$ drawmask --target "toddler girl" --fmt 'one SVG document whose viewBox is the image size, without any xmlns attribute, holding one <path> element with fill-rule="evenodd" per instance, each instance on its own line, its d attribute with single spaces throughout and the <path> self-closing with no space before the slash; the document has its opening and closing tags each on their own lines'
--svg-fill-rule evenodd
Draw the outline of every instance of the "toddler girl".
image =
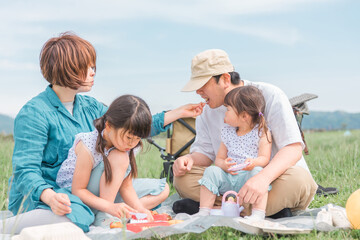
<svg viewBox="0 0 360 240">
<path fill-rule="evenodd" d="M 271 153 L 271 136 L 266 124 L 264 117 L 265 105 L 265 100 L 260 90 L 252 86 L 244 86 L 231 90 L 225 97 L 224 103 L 227 108 L 224 121 L 227 125 L 222 129 L 221 136 L 222 142 L 218 151 L 215 162 L 215 166 L 211 166 L 206 169 L 203 176 L 199 181 L 201 186 L 200 193 L 200 210 L 197 216 L 205 216 L 210 214 L 210 210 L 213 206 L 217 195 L 223 194 L 227 191 L 232 190 L 239 192 L 241 188 L 246 182 L 250 178 L 262 170 L 269 162 Z M 267 194 L 262 198 L 257 200 L 252 209 L 251 219 L 264 219 L 267 200 Z M 238 164 L 245 166 L 244 168 L 239 170 L 234 167 Z"/>
</svg>

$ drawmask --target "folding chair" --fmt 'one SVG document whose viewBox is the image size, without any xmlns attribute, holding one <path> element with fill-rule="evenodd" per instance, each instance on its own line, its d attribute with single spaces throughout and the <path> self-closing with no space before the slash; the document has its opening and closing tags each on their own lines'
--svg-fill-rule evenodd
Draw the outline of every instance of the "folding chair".
<svg viewBox="0 0 360 240">
<path fill-rule="evenodd" d="M 179 157 L 185 155 L 189 153 L 191 144 L 194 142 L 196 133 L 195 128 L 195 118 L 182 118 L 184 119 L 179 119 L 173 123 L 172 134 L 169 128 L 167 131 L 166 149 L 160 146 L 152 139 L 148 138 L 147 141 L 152 144 L 159 149 L 160 153 L 161 153 L 160 157 L 164 160 L 163 165 L 163 169 L 160 176 L 161 178 L 166 177 L 171 183 L 173 180 L 173 175 L 172 166 L 174 161 Z"/>
<path fill-rule="evenodd" d="M 309 111 L 306 102 L 311 100 L 317 98 L 318 96 L 314 94 L 305 93 L 303 94 L 289 99 L 291 105 L 293 109 L 294 114 L 297 121 L 302 138 L 305 145 L 304 153 L 307 155 L 309 154 L 308 148 L 305 139 L 305 137 L 302 130 L 302 122 L 304 115 L 309 115 Z"/>
</svg>

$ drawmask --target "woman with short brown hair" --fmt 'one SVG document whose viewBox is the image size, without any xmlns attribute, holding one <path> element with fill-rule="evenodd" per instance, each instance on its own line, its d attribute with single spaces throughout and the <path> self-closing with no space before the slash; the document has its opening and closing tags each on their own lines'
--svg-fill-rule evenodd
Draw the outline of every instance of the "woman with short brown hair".
<svg viewBox="0 0 360 240">
<path fill-rule="evenodd" d="M 58 37 L 50 38 L 44 45 L 40 54 L 40 63 L 41 71 L 45 79 L 51 84 L 70 88 L 77 91 L 81 86 L 85 86 L 84 80 L 87 75 L 88 69 L 90 66 L 95 73 L 96 69 L 96 53 L 94 47 L 87 41 L 69 32 L 65 32 Z"/>
<path fill-rule="evenodd" d="M 12 161 L 13 173 L 9 181 L 9 210 L 15 215 L 19 215 L 0 222 L 0 233 L 19 233 L 23 228 L 32 226 L 71 221 L 87 232 L 94 219 L 94 215 L 88 206 L 82 203 L 79 198 L 71 194 L 68 189 L 60 189 L 55 182 L 57 173 L 62 163 L 67 157 L 74 140 L 75 135 L 81 132 L 90 132 L 94 130 L 93 121 L 101 117 L 108 108 L 90 96 L 77 94 L 90 91 L 93 85 L 96 67 L 96 53 L 94 47 L 87 41 L 71 33 L 67 32 L 50 39 L 43 46 L 40 56 L 40 65 L 43 76 L 50 84 L 46 90 L 26 103 L 22 108 L 15 119 L 14 134 L 15 143 Z M 152 136 L 168 129 L 167 125 L 178 118 L 198 115 L 202 108 L 202 104 L 189 104 L 166 113 L 162 112 L 153 116 Z M 153 189 L 142 190 L 144 201 L 143 205 L 149 207 L 166 199 L 170 190 L 166 183 L 166 179 L 158 179 Z M 103 170 L 100 165 L 93 170 L 91 178 L 100 178 Z M 93 181 L 100 183 L 99 179 Z"/>
</svg>

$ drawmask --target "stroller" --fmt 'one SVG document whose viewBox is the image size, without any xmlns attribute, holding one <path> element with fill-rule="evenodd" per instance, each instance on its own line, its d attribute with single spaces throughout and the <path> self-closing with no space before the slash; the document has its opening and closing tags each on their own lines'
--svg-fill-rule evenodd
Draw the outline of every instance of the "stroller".
<svg viewBox="0 0 360 240">
<path fill-rule="evenodd" d="M 195 141 L 195 137 L 196 133 L 195 128 L 195 118 L 186 118 L 177 120 L 173 123 L 172 134 L 170 129 L 167 131 L 166 148 L 159 146 L 153 139 L 149 138 L 146 140 L 157 148 L 158 148 L 160 152 L 160 157 L 164 160 L 163 165 L 163 169 L 161 173 L 160 178 L 166 177 L 170 183 L 173 181 L 173 175 L 172 166 L 175 160 L 179 157 L 189 153 L 190 149 L 190 145 Z M 302 122 L 304 115 L 309 115 L 309 110 L 306 102 L 311 100 L 317 98 L 318 96 L 314 94 L 305 93 L 303 94 L 289 99 L 291 105 L 304 143 L 305 145 L 304 152 L 307 156 L 309 152 L 302 129 Z M 317 194 L 321 195 L 338 194 L 338 189 L 331 187 L 325 188 L 319 185 L 318 186 Z"/>
</svg>

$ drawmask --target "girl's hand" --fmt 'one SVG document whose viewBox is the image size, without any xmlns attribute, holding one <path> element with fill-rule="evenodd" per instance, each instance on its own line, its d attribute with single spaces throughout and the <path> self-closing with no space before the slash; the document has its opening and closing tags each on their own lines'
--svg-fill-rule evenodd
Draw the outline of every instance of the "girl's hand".
<svg viewBox="0 0 360 240">
<path fill-rule="evenodd" d="M 56 193 L 52 195 L 49 199 L 48 205 L 49 205 L 54 214 L 62 216 L 67 214 L 71 213 L 71 209 L 70 207 L 71 203 L 69 198 L 67 194 L 61 193 L 57 193 L 53 192 Z"/>
<path fill-rule="evenodd" d="M 232 175 L 237 175 L 238 173 L 234 171 L 229 171 L 228 169 L 233 166 L 236 165 L 236 162 L 231 162 L 232 160 L 232 158 L 226 158 L 223 163 L 222 166 L 218 166 L 220 167 L 226 172 Z"/>
<path fill-rule="evenodd" d="M 138 212 L 138 211 L 132 208 L 126 204 L 124 203 L 111 203 L 109 208 L 107 212 L 107 213 L 111 214 L 111 215 L 121 219 L 122 218 L 124 217 L 129 218 L 131 217 L 130 212 Z"/>
<path fill-rule="evenodd" d="M 255 159 L 253 159 L 249 158 L 245 160 L 245 163 L 248 163 L 249 161 L 250 164 L 241 170 L 249 171 L 254 170 L 252 169 L 256 166 L 255 161 Z"/>
<path fill-rule="evenodd" d="M 139 212 L 145 213 L 147 216 L 147 220 L 151 222 L 152 221 L 154 221 L 154 219 L 151 213 L 152 212 L 147 209 L 143 208 L 144 209 L 140 209 Z"/>
</svg>

